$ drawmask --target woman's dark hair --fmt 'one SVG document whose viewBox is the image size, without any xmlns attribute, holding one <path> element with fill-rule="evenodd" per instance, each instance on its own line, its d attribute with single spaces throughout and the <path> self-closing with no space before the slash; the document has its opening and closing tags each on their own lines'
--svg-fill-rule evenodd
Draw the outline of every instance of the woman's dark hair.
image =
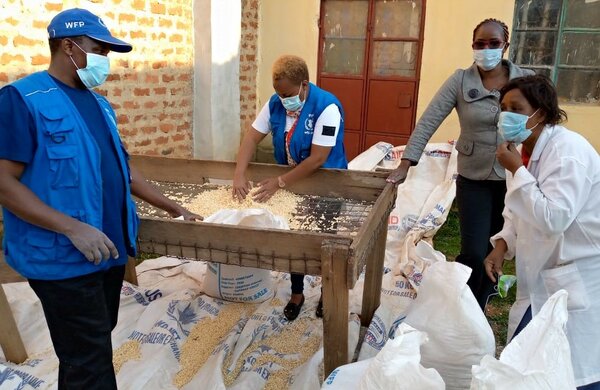
<svg viewBox="0 0 600 390">
<path fill-rule="evenodd" d="M 507 25 L 503 22 L 497 19 L 491 18 L 487 18 L 478 24 L 473 31 L 473 36 L 472 40 L 474 41 L 477 30 L 483 25 L 489 23 L 495 23 L 501 27 L 503 31 L 504 40 L 505 42 L 509 42 L 509 30 Z"/>
<path fill-rule="evenodd" d="M 505 95 L 510 91 L 517 88 L 523 95 L 534 109 L 541 109 L 545 115 L 545 124 L 555 125 L 567 120 L 567 113 L 559 107 L 556 90 L 551 80 L 547 77 L 543 75 L 531 75 L 512 79 L 500 90 L 500 101 L 502 101 Z"/>
</svg>

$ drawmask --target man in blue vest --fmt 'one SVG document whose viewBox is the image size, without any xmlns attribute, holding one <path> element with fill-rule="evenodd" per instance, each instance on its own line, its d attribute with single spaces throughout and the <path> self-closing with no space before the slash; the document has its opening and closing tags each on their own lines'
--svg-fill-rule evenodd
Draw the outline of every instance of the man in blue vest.
<svg viewBox="0 0 600 390">
<path fill-rule="evenodd" d="M 346 169 L 348 165 L 343 142 L 344 132 L 344 116 L 341 103 L 333 94 L 320 88 L 309 82 L 309 74 L 307 64 L 302 58 L 291 55 L 283 55 L 274 62 L 272 76 L 275 93 L 263 107 L 251 127 L 245 135 L 238 154 L 233 184 L 233 198 L 243 199 L 250 193 L 250 185 L 246 177 L 246 170 L 257 146 L 268 134 L 272 133 L 275 160 L 279 164 L 294 167 L 283 175 L 266 179 L 259 183 L 253 198 L 258 201 L 267 201 L 277 190 L 307 177 L 320 168 Z M 304 274 L 291 273 L 291 299 L 284 309 L 284 315 L 291 321 L 297 318 L 304 303 L 303 286 Z M 339 214 L 341 203 L 327 206 L 323 203 L 325 209 L 329 208 L 329 215 L 335 208 Z M 316 310 L 317 317 L 322 317 L 322 301 L 320 300 Z M 313 210 L 317 216 L 321 210 Z M 325 226 L 322 230 L 331 229 Z"/>
<path fill-rule="evenodd" d="M 35 73 L 0 89 L 0 201 L 4 214 L 4 253 L 8 264 L 25 277 L 41 301 L 59 363 L 58 389 L 117 389 L 112 360 L 111 331 L 116 326 L 121 286 L 128 255 L 135 256 L 138 219 L 131 195 L 135 195 L 169 212 L 172 217 L 182 216 L 187 220 L 200 218 L 162 195 L 133 168 L 129 167 L 127 153 L 119 138 L 115 114 L 107 99 L 90 90 L 105 81 L 109 73 L 109 51 L 128 52 L 132 50 L 131 45 L 113 37 L 99 17 L 83 9 L 71 9 L 59 13 L 48 26 L 51 61 L 48 71 Z"/>
</svg>

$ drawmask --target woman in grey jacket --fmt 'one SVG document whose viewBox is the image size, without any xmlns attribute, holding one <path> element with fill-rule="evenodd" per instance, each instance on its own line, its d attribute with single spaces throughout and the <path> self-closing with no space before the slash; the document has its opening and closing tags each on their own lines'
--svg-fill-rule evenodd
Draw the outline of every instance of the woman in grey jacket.
<svg viewBox="0 0 600 390">
<path fill-rule="evenodd" d="M 495 154 L 497 146 L 503 141 L 497 137 L 497 123 L 499 112 L 499 90 L 511 79 L 531 74 L 532 71 L 522 69 L 507 60 L 502 59 L 509 46 L 509 34 L 507 24 L 495 19 L 486 19 L 474 28 L 472 43 L 474 62 L 469 68 L 457 70 L 445 83 L 432 100 L 418 122 L 408 142 L 399 168 L 390 174 L 388 181 L 398 183 L 405 179 L 410 166 L 417 164 L 427 143 L 446 117 L 456 108 L 461 130 L 456 146 L 458 153 L 457 202 L 461 235 L 461 253 L 455 260 L 470 267 L 473 271 L 468 283 L 483 310 L 489 295 L 493 293 L 493 284 L 485 275 L 483 260 L 491 250 L 489 238 L 501 230 L 503 223 L 502 213 L 506 189 L 504 168 L 497 162 Z"/>
</svg>

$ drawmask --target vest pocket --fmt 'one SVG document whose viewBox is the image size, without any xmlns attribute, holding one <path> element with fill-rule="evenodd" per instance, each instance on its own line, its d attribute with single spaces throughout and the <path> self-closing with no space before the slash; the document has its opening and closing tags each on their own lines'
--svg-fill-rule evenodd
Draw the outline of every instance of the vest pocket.
<svg viewBox="0 0 600 390">
<path fill-rule="evenodd" d="M 57 189 L 62 188 L 77 187 L 79 184 L 79 166 L 77 158 L 77 149 L 76 145 L 51 144 L 46 146 L 47 155 L 49 160 L 49 168 L 51 173 L 50 182 L 52 187 Z"/>
<path fill-rule="evenodd" d="M 56 250 L 55 246 L 56 240 L 56 233 L 48 230 L 44 230 L 37 228 L 34 230 L 30 230 L 26 235 L 25 241 L 30 248 L 29 255 L 32 260 L 46 262 L 56 260 Z"/>
</svg>

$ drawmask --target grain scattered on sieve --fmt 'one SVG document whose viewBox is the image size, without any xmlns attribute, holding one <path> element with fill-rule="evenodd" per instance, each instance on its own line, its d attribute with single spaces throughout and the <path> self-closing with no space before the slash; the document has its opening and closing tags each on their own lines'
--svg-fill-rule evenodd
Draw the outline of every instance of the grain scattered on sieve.
<svg viewBox="0 0 600 390">
<path fill-rule="evenodd" d="M 130 340 L 124 343 L 117 349 L 113 351 L 113 364 L 116 375 L 120 370 L 124 363 L 128 361 L 133 360 L 137 361 L 141 360 L 141 345 L 139 341 Z"/>
<path fill-rule="evenodd" d="M 181 388 L 190 382 L 225 336 L 229 333 L 235 324 L 243 318 L 249 315 L 249 311 L 253 311 L 253 305 L 238 303 L 223 305 L 216 318 L 208 317 L 202 318 L 192 329 L 181 349 L 180 364 L 180 369 L 174 379 L 173 383 L 177 388 Z"/>
<path fill-rule="evenodd" d="M 274 214 L 281 216 L 287 219 L 288 223 L 292 224 L 297 205 L 303 198 L 286 190 L 278 190 L 267 202 L 257 202 L 252 199 L 252 196 L 258 188 L 253 188 L 250 193 L 244 200 L 240 201 L 233 199 L 230 187 L 222 187 L 202 192 L 187 202 L 183 202 L 183 206 L 195 213 L 204 216 L 208 216 L 222 209 L 244 209 L 255 208 L 268 210 Z"/>
</svg>

